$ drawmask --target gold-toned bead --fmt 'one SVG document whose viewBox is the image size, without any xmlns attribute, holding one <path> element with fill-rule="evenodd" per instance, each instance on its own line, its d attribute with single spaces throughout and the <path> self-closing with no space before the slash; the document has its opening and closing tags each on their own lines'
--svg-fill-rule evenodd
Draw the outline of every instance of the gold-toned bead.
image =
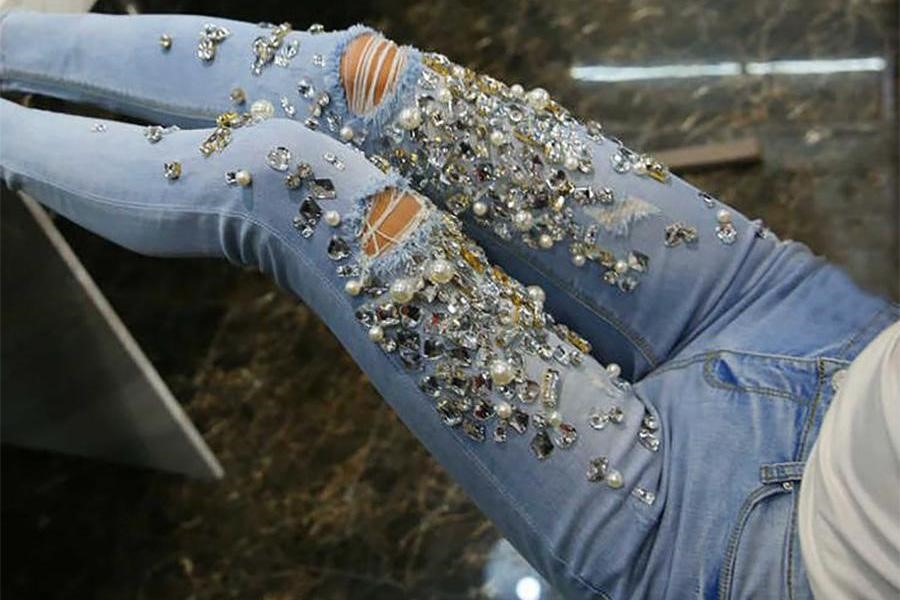
<svg viewBox="0 0 900 600">
<path fill-rule="evenodd" d="M 218 127 L 232 127 L 240 121 L 240 114 L 233 111 L 229 111 L 219 114 L 216 120 Z"/>
<path fill-rule="evenodd" d="M 566 334 L 567 341 L 584 354 L 587 354 L 591 352 L 592 348 L 591 344 L 585 339 L 572 330 L 568 330 Z"/>
<path fill-rule="evenodd" d="M 478 256 L 467 248 L 463 247 L 460 251 L 460 254 L 467 264 L 473 268 L 476 272 L 481 273 L 485 272 L 486 265 L 482 262 Z"/>
</svg>

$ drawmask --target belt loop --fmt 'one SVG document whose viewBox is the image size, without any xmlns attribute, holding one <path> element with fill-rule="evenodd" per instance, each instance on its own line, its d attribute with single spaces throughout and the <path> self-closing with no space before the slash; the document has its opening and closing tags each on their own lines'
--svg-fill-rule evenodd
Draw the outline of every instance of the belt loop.
<svg viewBox="0 0 900 600">
<path fill-rule="evenodd" d="M 802 479 L 805 463 L 803 462 L 787 462 L 783 463 L 776 463 L 764 465 L 760 467 L 760 481 L 765 484 L 792 481 L 798 481 Z"/>
</svg>

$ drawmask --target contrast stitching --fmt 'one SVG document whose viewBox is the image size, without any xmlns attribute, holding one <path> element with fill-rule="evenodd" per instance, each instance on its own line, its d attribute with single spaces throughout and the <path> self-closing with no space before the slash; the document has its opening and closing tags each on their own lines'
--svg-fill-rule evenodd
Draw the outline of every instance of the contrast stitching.
<svg viewBox="0 0 900 600">
<path fill-rule="evenodd" d="M 801 433 L 800 439 L 800 443 L 797 449 L 796 460 L 803 460 L 807 455 L 806 447 L 807 443 L 807 439 L 815 421 L 824 389 L 825 378 L 826 374 L 825 365 L 824 361 L 820 360 L 817 363 L 817 389 L 813 400 L 808 409 L 808 415 Z"/>
<path fill-rule="evenodd" d="M 867 334 L 870 329 L 879 321 L 883 314 L 893 312 L 898 308 L 893 305 L 889 305 L 878 310 L 871 319 L 867 322 L 865 326 L 856 332 L 845 345 L 838 354 L 840 356 L 844 356 L 848 354 L 855 345 L 856 345 L 860 338 Z"/>
<path fill-rule="evenodd" d="M 737 553 L 746 523 L 750 513 L 761 501 L 771 496 L 785 491 L 782 486 L 775 486 L 765 485 L 753 491 L 742 506 L 731 533 L 725 555 L 719 582 L 719 600 L 727 600 L 731 597 L 733 580 L 736 563 Z"/>
<path fill-rule="evenodd" d="M 787 399 L 797 403 L 802 403 L 802 399 L 792 393 L 779 390 L 774 388 L 745 386 L 734 384 L 727 384 L 718 380 L 713 373 L 712 369 L 714 361 L 721 357 L 721 353 L 714 353 L 707 358 L 704 367 L 704 378 L 709 385 L 713 387 L 729 391 L 740 391 Z"/>
</svg>

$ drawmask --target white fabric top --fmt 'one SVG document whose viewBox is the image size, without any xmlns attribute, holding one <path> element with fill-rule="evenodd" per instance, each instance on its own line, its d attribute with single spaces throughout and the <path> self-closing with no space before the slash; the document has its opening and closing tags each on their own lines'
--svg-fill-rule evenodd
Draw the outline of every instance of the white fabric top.
<svg viewBox="0 0 900 600">
<path fill-rule="evenodd" d="M 824 419 L 819 436 L 806 465 L 799 500 L 799 537 L 808 577 L 816 599 L 900 599 L 900 325 L 899 321 L 881 333 L 851 364 L 839 386 L 838 391 Z"/>
</svg>

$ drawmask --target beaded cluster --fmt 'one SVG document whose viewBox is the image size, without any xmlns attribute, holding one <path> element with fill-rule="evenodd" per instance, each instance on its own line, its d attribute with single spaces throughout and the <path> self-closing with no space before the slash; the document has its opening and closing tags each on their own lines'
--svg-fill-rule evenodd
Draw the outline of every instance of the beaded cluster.
<svg viewBox="0 0 900 600">
<path fill-rule="evenodd" d="M 533 430 L 530 449 L 538 459 L 544 459 L 557 448 L 569 448 L 579 436 L 573 424 L 564 421 L 559 411 L 562 384 L 561 367 L 578 366 L 591 348 L 587 341 L 569 328 L 552 320 L 543 310 L 543 292 L 538 288 L 527 288 L 488 262 L 481 249 L 464 235 L 458 218 L 435 209 L 423 199 L 422 210 L 427 212 L 416 232 L 420 237 L 415 244 L 389 248 L 370 263 L 365 256 L 355 259 L 348 239 L 334 234 L 328 245 L 327 255 L 338 264 L 338 274 L 348 278 L 345 288 L 350 295 L 367 297 L 354 314 L 371 340 L 387 353 L 394 355 L 405 368 L 422 374 L 418 385 L 434 402 L 435 409 L 446 426 L 459 427 L 471 440 L 504 443 L 511 432 L 521 435 Z M 378 261 L 391 260 L 391 252 L 406 252 L 404 259 L 389 270 L 379 268 Z M 361 238 L 366 227 L 364 223 L 352 235 Z M 545 364 L 535 372 L 535 364 Z"/>
<path fill-rule="evenodd" d="M 412 102 L 398 112 L 395 121 L 386 126 L 375 151 L 407 177 L 418 190 L 443 198 L 446 208 L 455 215 L 470 212 L 474 219 L 505 241 L 517 238 L 530 247 L 548 249 L 565 240 L 576 267 L 593 260 L 603 268 L 603 279 L 627 292 L 635 288 L 649 264 L 646 255 L 634 252 L 619 255 L 597 244 L 601 230 L 616 236 L 627 236 L 630 225 L 659 211 L 649 203 L 634 197 L 619 197 L 612 187 L 595 185 L 592 144 L 606 141 L 599 124 L 591 121 L 583 125 L 541 88 L 526 91 L 454 64 L 441 55 L 431 54 L 424 56 L 425 65 Z M 613 156 L 615 172 L 634 172 L 664 183 L 669 178 L 666 168 L 648 156 L 635 154 L 616 141 L 618 148 Z"/>
</svg>

